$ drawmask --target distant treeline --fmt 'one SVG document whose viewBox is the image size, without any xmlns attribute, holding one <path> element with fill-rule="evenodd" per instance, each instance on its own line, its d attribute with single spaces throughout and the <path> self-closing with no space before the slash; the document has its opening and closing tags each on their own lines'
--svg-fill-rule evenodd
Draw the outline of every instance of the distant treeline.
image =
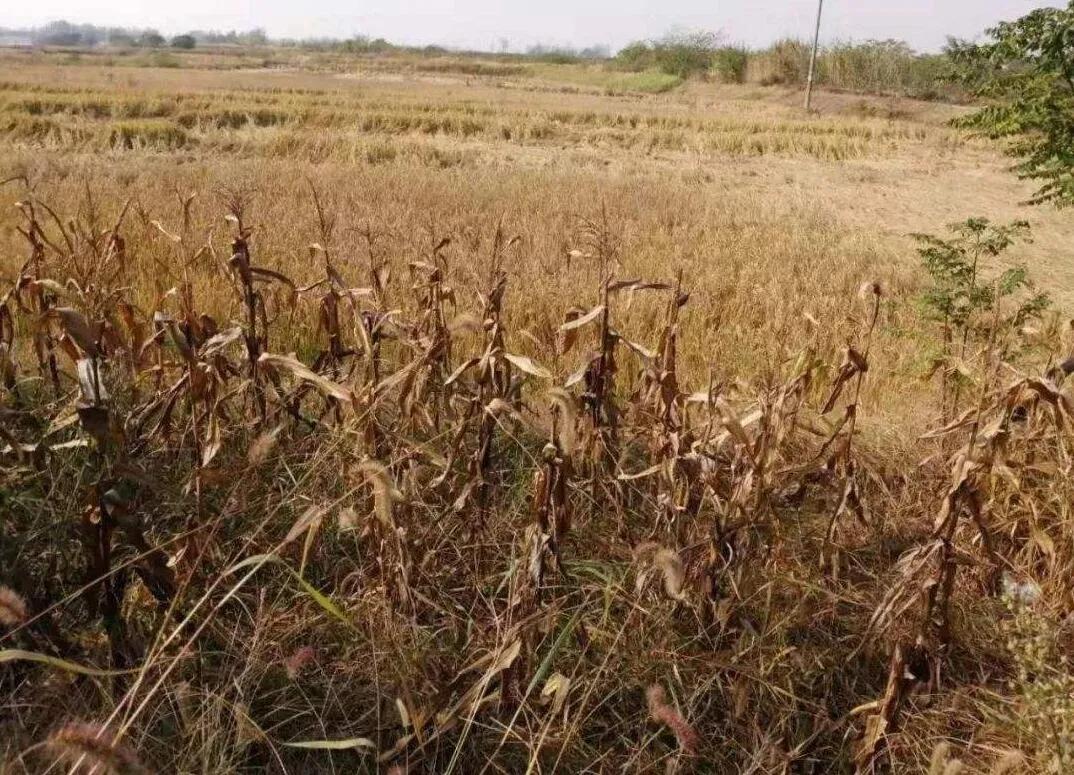
<svg viewBox="0 0 1074 775">
<path fill-rule="evenodd" d="M 34 28 L 0 28 L 0 42 L 32 45 L 66 47 L 86 47 L 109 46 L 154 48 L 168 46 L 187 49 L 199 46 L 276 46 L 356 54 L 415 53 L 430 56 L 469 54 L 486 55 L 493 52 L 450 48 L 436 45 L 410 46 L 393 43 L 383 38 L 355 35 L 349 38 L 269 38 L 265 30 L 260 28 L 229 32 L 195 30 L 168 38 L 154 28 L 113 27 L 88 24 L 77 24 L 60 20 Z M 503 40 L 496 56 L 514 59 L 524 58 L 553 63 L 611 60 L 611 46 L 603 45 L 579 48 L 560 45 L 538 44 L 530 46 L 522 53 L 510 53 L 508 41 Z"/>
<path fill-rule="evenodd" d="M 538 44 L 527 47 L 524 52 L 510 52 L 506 40 L 497 52 L 459 49 L 436 45 L 408 46 L 393 43 L 385 39 L 357 35 L 347 39 L 326 38 L 278 39 L 271 41 L 275 45 L 359 54 L 377 54 L 397 52 L 414 53 L 432 56 L 469 54 L 486 56 L 493 54 L 498 57 L 512 59 L 522 58 L 554 63 L 567 63 L 589 61 L 605 61 L 611 59 L 611 47 L 606 45 L 579 48 L 558 45 Z"/>
<path fill-rule="evenodd" d="M 609 46 L 596 46 L 579 49 L 567 46 L 533 45 L 521 53 L 510 53 L 508 41 L 503 40 L 494 56 L 498 59 L 555 63 L 601 63 L 607 67 L 633 72 L 654 71 L 681 79 L 694 77 L 721 82 L 796 85 L 806 82 L 810 53 L 809 44 L 793 39 L 782 40 L 760 50 L 726 43 L 720 34 L 706 31 L 673 32 L 661 38 L 630 43 L 612 56 Z M 404 53 L 433 57 L 472 54 L 490 57 L 490 52 L 464 51 L 438 46 L 403 46 L 384 39 L 358 35 L 348 38 L 270 39 L 263 29 L 224 32 L 195 30 L 168 39 L 154 29 L 123 28 L 55 21 L 34 29 L 0 29 L 0 41 L 71 47 L 109 46 L 192 49 L 198 46 L 278 46 L 361 55 Z M 824 46 L 818 57 L 816 77 L 818 84 L 848 91 L 898 94 L 926 99 L 956 99 L 964 96 L 949 77 L 950 60 L 947 54 L 917 54 L 903 41 L 891 40 L 839 43 Z"/>
<path fill-rule="evenodd" d="M 763 49 L 751 49 L 744 46 L 724 43 L 719 34 L 707 32 L 674 33 L 658 40 L 634 42 L 618 51 L 611 65 L 629 71 L 658 70 L 684 79 L 693 76 L 729 83 L 756 83 L 764 85 L 803 85 L 808 77 L 810 46 L 804 41 L 789 39 L 778 41 Z M 816 82 L 830 88 L 857 92 L 890 93 L 926 99 L 949 99 L 964 96 L 952 80 L 951 62 L 947 54 L 918 54 L 902 41 L 894 40 L 868 41 L 830 44 L 819 51 L 815 76 Z"/>
<path fill-rule="evenodd" d="M 91 24 L 77 24 L 61 20 L 48 23 L 40 27 L 16 29 L 0 27 L 0 38 L 32 45 L 71 47 L 94 47 L 103 45 L 154 48 L 171 45 L 178 48 L 192 48 L 198 45 L 229 45 L 252 46 L 269 44 L 269 39 L 263 29 L 254 29 L 242 32 L 232 31 L 226 32 L 195 30 L 169 38 L 163 35 L 156 28 L 136 28 L 103 26 Z"/>
</svg>

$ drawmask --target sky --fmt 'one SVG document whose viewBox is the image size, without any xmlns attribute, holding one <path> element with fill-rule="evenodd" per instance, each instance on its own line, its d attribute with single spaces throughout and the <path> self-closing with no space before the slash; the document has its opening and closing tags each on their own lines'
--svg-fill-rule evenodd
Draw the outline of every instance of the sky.
<svg viewBox="0 0 1074 775">
<path fill-rule="evenodd" d="M 263 26 L 271 37 L 347 37 L 360 34 L 406 44 L 432 44 L 481 49 L 499 48 L 504 39 L 515 52 L 535 44 L 586 46 L 606 44 L 614 50 L 633 40 L 657 37 L 672 29 L 720 30 L 728 41 L 761 47 L 782 36 L 811 37 L 818 0 L 301 0 L 34 0 L 30 2 L 3 0 L 0 10 L 0 27 L 36 26 L 55 19 L 121 26 L 154 27 L 169 35 L 193 29 L 246 29 Z M 949 35 L 971 39 L 998 20 L 1016 18 L 1036 8 L 1066 6 L 1063 0 L 824 0 L 823 35 L 824 40 L 904 39 L 919 51 L 937 51 Z"/>
</svg>

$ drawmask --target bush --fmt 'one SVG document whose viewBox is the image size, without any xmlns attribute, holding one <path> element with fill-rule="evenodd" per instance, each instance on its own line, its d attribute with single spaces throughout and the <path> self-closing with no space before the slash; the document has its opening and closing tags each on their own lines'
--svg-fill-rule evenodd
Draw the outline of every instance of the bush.
<svg viewBox="0 0 1074 775">
<path fill-rule="evenodd" d="M 1000 723 L 1024 741 L 1039 772 L 1069 772 L 1074 765 L 1074 680 L 1064 653 L 1061 629 L 1033 607 L 1032 603 L 1039 590 L 1035 584 L 1017 585 L 1008 582 L 1005 586 L 1005 600 L 1010 614 L 1002 623 L 1002 632 L 1007 636 L 1006 647 L 1015 669 L 1008 683 L 1018 703 L 1005 703 L 1000 712 Z"/>
<path fill-rule="evenodd" d="M 694 74 L 704 73 L 710 70 L 714 61 L 714 55 L 719 43 L 719 36 L 713 32 L 697 31 L 667 35 L 662 41 L 654 44 L 655 59 L 660 70 L 668 74 L 684 78 Z"/>
<path fill-rule="evenodd" d="M 614 62 L 623 69 L 638 72 L 655 68 L 665 74 L 682 78 L 708 72 L 713 66 L 720 38 L 716 33 L 705 31 L 674 32 L 657 41 L 638 41 L 630 44 L 618 52 Z"/>
<path fill-rule="evenodd" d="M 186 34 L 176 36 L 172 39 L 171 44 L 172 47 L 178 49 L 190 50 L 195 48 L 196 44 L 196 39 L 191 35 Z"/>
<path fill-rule="evenodd" d="M 746 79 L 746 75 L 750 52 L 746 48 L 739 46 L 724 46 L 713 52 L 712 71 L 714 76 L 723 83 L 743 83 Z"/>
<path fill-rule="evenodd" d="M 615 63 L 623 69 L 638 72 L 648 69 L 655 64 L 655 60 L 651 44 L 641 41 L 635 41 L 622 49 L 615 55 Z"/>
<path fill-rule="evenodd" d="M 1029 224 L 1023 220 L 1006 225 L 996 225 L 979 216 L 951 226 L 952 237 L 944 238 L 926 234 L 913 235 L 918 244 L 918 252 L 931 281 L 919 300 L 925 317 L 939 324 L 942 335 L 943 349 L 934 359 L 934 370 L 941 374 L 941 406 L 945 419 L 961 411 L 960 399 L 967 384 L 963 373 L 969 353 L 1001 347 L 1001 358 L 1013 362 L 1015 353 L 1009 349 L 1014 336 L 995 337 L 997 330 L 1009 334 L 1020 330 L 1028 321 L 1039 318 L 1051 303 L 1047 294 L 1034 292 L 1026 267 L 1018 265 L 997 274 L 985 274 L 983 263 L 1003 254 L 1019 241 L 1029 241 Z M 986 345 L 999 340 L 1005 345 Z"/>
<path fill-rule="evenodd" d="M 338 44 L 340 50 L 346 53 L 367 54 L 387 53 L 395 49 L 395 46 L 383 38 L 371 39 L 365 36 L 357 36 Z"/>
</svg>

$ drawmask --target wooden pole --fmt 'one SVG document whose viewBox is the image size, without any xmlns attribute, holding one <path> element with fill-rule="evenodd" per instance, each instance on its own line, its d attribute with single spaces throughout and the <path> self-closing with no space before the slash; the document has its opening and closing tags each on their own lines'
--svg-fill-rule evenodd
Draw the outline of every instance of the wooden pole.
<svg viewBox="0 0 1074 775">
<path fill-rule="evenodd" d="M 819 43 L 819 38 L 823 5 L 823 0 L 818 0 L 818 7 L 817 11 L 815 31 L 808 72 L 805 102 L 805 109 L 808 113 L 811 109 L 811 101 L 816 69 L 816 65 Z"/>
</svg>

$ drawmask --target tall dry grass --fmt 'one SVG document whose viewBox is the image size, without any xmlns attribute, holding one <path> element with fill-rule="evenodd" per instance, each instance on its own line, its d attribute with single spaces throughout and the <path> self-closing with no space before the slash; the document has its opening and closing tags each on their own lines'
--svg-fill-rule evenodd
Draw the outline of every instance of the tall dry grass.
<svg viewBox="0 0 1074 775">
<path fill-rule="evenodd" d="M 845 42 L 827 46 L 819 50 L 815 78 L 817 84 L 833 89 L 860 93 L 896 95 L 928 100 L 969 101 L 969 96 L 950 80 L 950 65 L 944 55 L 922 55 L 914 53 L 904 42 L 890 40 L 859 43 Z M 741 71 L 741 82 L 751 82 L 766 85 L 804 85 L 808 77 L 810 45 L 803 41 L 785 38 L 758 52 L 750 52 Z"/>
</svg>

